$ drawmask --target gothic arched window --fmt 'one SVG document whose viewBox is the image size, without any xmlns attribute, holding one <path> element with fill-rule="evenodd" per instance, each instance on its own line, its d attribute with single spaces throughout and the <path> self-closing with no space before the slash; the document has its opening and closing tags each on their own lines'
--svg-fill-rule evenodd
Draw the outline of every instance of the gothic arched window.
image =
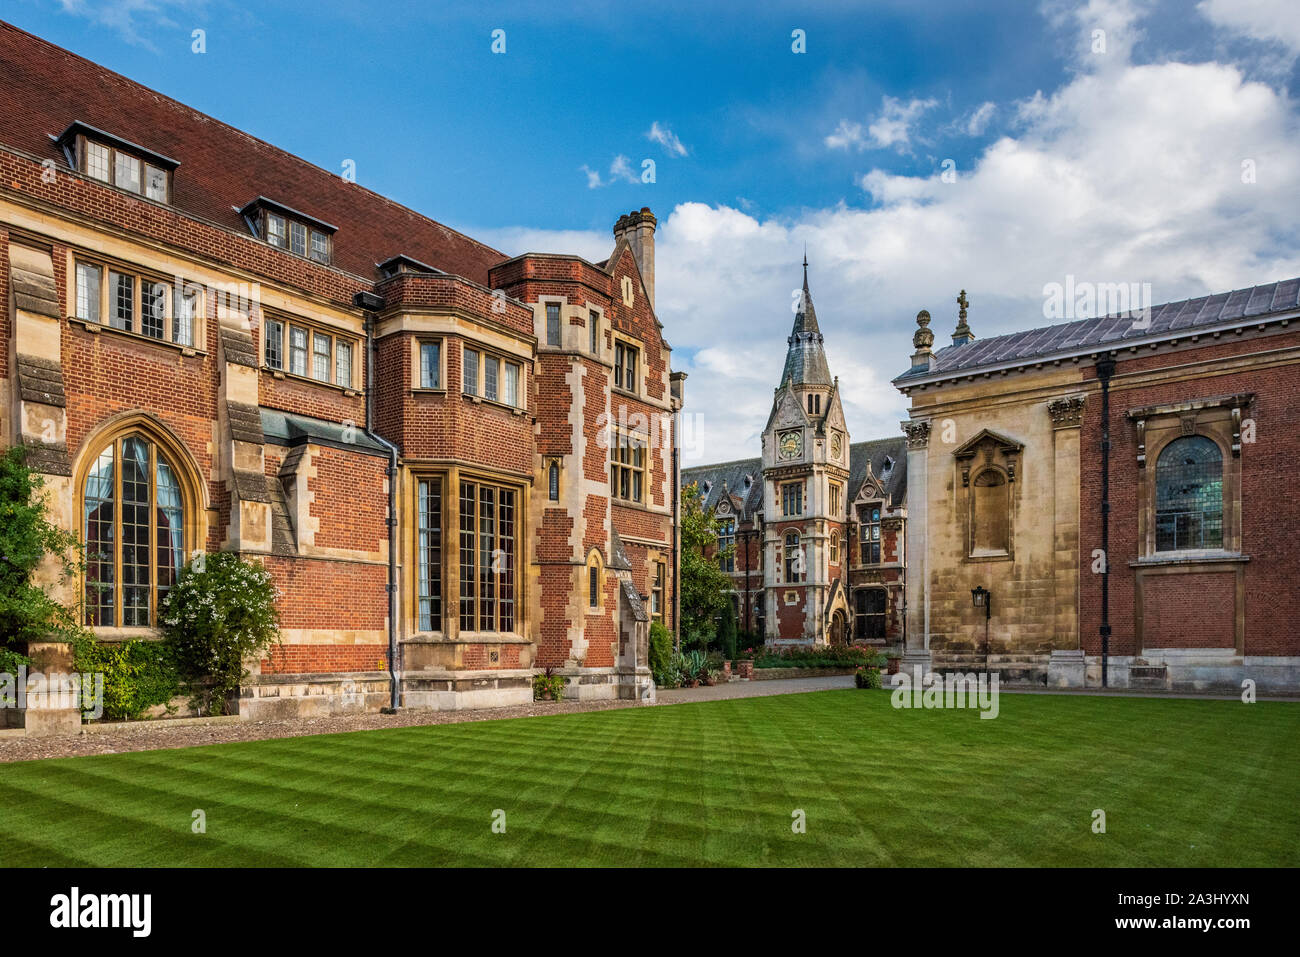
<svg viewBox="0 0 1300 957">
<path fill-rule="evenodd" d="M 972 556 L 985 556 L 1006 554 L 1009 550 L 1009 484 L 1001 471 L 994 468 L 987 468 L 978 474 L 972 483 Z"/>
<path fill-rule="evenodd" d="M 91 460 L 81 486 L 82 530 L 86 551 L 85 598 L 85 625 L 115 627 L 151 626 L 157 623 L 158 610 L 175 584 L 190 544 L 186 540 L 186 500 L 175 464 L 161 446 L 142 433 L 131 431 L 117 435 Z"/>
<path fill-rule="evenodd" d="M 1156 467 L 1156 551 L 1223 548 L 1223 457 L 1219 446 L 1207 436 L 1191 435 L 1174 439 L 1159 454 Z"/>
<path fill-rule="evenodd" d="M 595 610 L 603 607 L 603 591 L 604 587 L 603 574 L 603 563 L 599 551 L 592 549 L 588 557 L 587 567 L 588 585 L 588 609 Z"/>
<path fill-rule="evenodd" d="M 805 567 L 805 556 L 802 548 L 800 535 L 797 531 L 791 530 L 784 535 L 784 559 L 785 581 L 790 584 L 804 581 Z"/>
<path fill-rule="evenodd" d="M 829 561 L 833 564 L 838 564 L 840 560 L 840 534 L 838 530 L 832 530 L 830 537 L 829 553 Z"/>
</svg>

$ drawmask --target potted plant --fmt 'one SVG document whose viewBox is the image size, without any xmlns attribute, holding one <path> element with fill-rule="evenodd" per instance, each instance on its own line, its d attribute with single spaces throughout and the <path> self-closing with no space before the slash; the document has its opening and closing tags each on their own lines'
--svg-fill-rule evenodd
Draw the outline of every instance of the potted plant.
<svg viewBox="0 0 1300 957">
<path fill-rule="evenodd" d="M 533 682 L 534 700 L 557 701 L 562 700 L 565 681 L 563 676 L 555 674 L 553 667 L 546 667 L 544 674 L 534 675 Z"/>
</svg>

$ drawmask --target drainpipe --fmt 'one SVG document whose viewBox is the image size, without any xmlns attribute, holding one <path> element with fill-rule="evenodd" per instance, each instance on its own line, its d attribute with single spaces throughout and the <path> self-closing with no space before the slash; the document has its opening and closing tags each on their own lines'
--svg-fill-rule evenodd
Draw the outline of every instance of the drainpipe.
<svg viewBox="0 0 1300 957">
<path fill-rule="evenodd" d="M 384 300 L 376 294 L 363 291 L 355 294 L 353 303 L 364 311 L 366 345 L 365 435 L 388 449 L 389 460 L 386 472 L 388 480 L 388 505 L 386 522 L 388 531 L 388 570 L 386 586 L 388 613 L 388 658 L 390 682 L 390 710 L 395 712 L 400 704 L 400 685 L 397 667 L 398 644 L 397 639 L 397 525 L 396 510 L 398 475 L 398 447 L 374 432 L 375 352 L 374 328 L 377 312 L 383 308 Z"/>
<path fill-rule="evenodd" d="M 1109 572 L 1110 566 L 1109 543 L 1109 472 L 1111 441 L 1110 436 L 1110 415 L 1109 392 L 1110 382 L 1116 367 L 1115 361 L 1107 355 L 1096 363 L 1096 372 L 1101 384 L 1102 409 L 1101 451 L 1101 546 L 1103 559 L 1101 589 L 1101 624 L 1099 630 L 1101 639 L 1102 659 L 1102 688 L 1108 687 L 1108 662 L 1111 627 L 1109 620 Z"/>
<path fill-rule="evenodd" d="M 680 467 L 678 441 L 679 414 L 674 411 L 673 442 L 671 457 L 671 467 L 673 479 L 672 524 L 673 594 L 673 619 L 674 651 L 680 651 L 680 561 L 679 546 L 680 506 Z"/>
<path fill-rule="evenodd" d="M 754 641 L 754 625 L 750 618 L 750 613 L 754 608 L 754 594 L 750 591 L 749 580 L 749 568 L 754 559 L 749 547 L 754 542 L 754 528 L 745 533 L 745 632 L 750 641 Z"/>
</svg>

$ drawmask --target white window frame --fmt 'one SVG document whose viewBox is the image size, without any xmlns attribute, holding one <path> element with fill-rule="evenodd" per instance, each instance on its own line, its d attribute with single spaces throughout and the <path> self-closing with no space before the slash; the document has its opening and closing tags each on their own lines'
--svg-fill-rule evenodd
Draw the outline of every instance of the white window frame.
<svg viewBox="0 0 1300 957">
<path fill-rule="evenodd" d="M 517 410 L 524 410 L 526 406 L 526 381 L 523 363 L 508 353 L 502 353 L 484 348 L 477 343 L 463 343 L 462 348 L 462 394 Z M 515 378 L 515 402 L 507 402 L 505 386 L 513 369 Z M 489 394 L 488 369 L 495 365 L 495 386 L 493 394 Z"/>
</svg>

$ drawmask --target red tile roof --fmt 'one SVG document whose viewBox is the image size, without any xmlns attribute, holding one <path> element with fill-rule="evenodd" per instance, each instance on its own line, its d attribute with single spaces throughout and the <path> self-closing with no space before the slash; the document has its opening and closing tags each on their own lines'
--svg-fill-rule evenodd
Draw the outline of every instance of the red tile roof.
<svg viewBox="0 0 1300 957">
<path fill-rule="evenodd" d="M 334 247 L 335 266 L 368 279 L 379 278 L 375 264 L 402 253 L 446 271 L 486 285 L 489 267 L 507 258 L 504 254 L 390 200 L 0 20 L 0 145 L 65 164 L 64 156 L 52 139 L 78 120 L 181 162 L 173 180 L 173 205 L 181 211 L 246 234 L 249 229 L 235 209 L 262 195 L 338 227 Z"/>
</svg>

